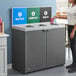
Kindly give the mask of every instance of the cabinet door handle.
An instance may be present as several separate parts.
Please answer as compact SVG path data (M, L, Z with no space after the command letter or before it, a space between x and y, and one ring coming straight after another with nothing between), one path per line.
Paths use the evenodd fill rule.
M47 30L41 30L45 32Z
M48 31L50 30L45 30Z

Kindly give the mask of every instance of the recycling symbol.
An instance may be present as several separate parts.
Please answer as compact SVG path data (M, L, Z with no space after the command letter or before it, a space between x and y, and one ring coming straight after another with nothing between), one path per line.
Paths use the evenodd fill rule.
M18 15L20 18L22 16L22 12L19 12Z
M45 16L49 14L48 13L47 11L44 11L44 14Z
M33 16L35 16L35 12L33 10L32 15Z

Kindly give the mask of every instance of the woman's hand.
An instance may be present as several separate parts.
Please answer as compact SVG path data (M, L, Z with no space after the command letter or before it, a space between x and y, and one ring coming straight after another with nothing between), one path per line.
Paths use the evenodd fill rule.
M52 17L55 19L56 19L56 16Z
M58 15L54 16L55 20L57 18L60 18L60 15Z
M76 29L76 23L70 35L71 40L73 38L74 38L75 33Z
M70 35L70 38L73 39L74 37L75 32L73 30Z

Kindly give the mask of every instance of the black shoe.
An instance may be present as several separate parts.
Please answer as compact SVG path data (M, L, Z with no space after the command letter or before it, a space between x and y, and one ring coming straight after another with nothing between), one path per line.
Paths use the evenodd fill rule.
M71 68L75 65L72 64L65 67L68 69Z
M71 67L68 71L69 73L73 73L76 72L76 67L72 68Z

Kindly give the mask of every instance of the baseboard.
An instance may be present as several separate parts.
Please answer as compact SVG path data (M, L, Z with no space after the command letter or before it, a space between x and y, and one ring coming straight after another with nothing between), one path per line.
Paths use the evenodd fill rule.
M7 67L7 69L12 69L12 64L8 64Z

